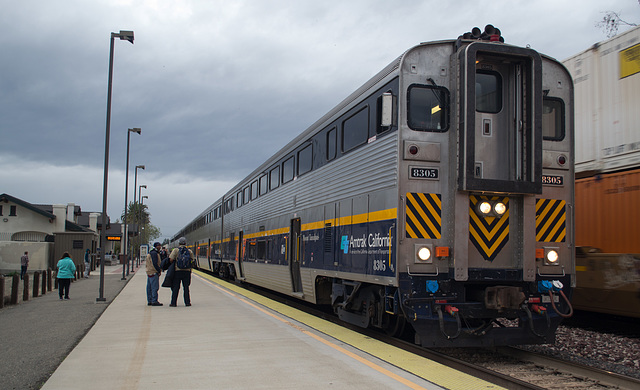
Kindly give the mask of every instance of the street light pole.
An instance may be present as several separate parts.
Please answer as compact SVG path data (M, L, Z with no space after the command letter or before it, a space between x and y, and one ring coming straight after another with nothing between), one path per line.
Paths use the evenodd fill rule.
M134 32L120 30L119 34L111 32L110 43L109 70L108 81L107 111L106 120L105 151L103 188L102 223L101 229L100 254L100 268L101 272L100 277L100 284L98 301L106 301L104 294L104 271L106 238L107 218L107 198L108 176L109 149L110 133L111 102L112 86L113 64L114 40L117 36L121 40L127 40L133 44L134 40Z
M131 132L141 134L141 128L129 128L127 134L127 142L126 165L125 194L125 198L124 217L123 219L124 223L124 238L122 247L124 252L125 265L123 263L123 273L122 280L126 280L125 273L125 266L127 269L127 275L129 275L128 247L128 221L127 217L128 207L128 185L129 163L130 137Z
M145 170L145 165L137 165L135 168L134 192L133 197L134 195L134 206L138 204L137 203L138 199L136 195L135 190L137 187L137 169L141 169ZM133 252L133 255L131 261L131 266L133 269L134 265L134 262L136 257L136 253L135 248L131 248L134 249L129 252ZM136 234L138 230L136 226ZM137 242L137 239L136 241L133 242ZM135 206L134 209L135 211Z
M138 229L138 235L139 239L138 248L139 249L142 244L141 229L142 219L143 215L142 211L141 194L141 189L143 188L147 189L147 185L140 185L139 187L138 200L139 206L138 204L139 209L138 210L138 222L139 220ZM139 261L138 265L140 265L142 259L140 258L137 260Z
M144 199L148 199L148 196L146 195L144 196L142 196L140 200L140 204L141 210L143 210L144 200ZM144 232L146 225L146 221L143 220L143 225L141 231L142 229L141 235L143 231ZM143 214L143 211L140 212Z

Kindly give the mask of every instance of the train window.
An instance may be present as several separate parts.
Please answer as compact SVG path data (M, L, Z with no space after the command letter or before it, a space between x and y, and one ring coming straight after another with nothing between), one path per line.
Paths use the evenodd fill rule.
M257 198L258 196L258 182L256 179L251 185L251 200L253 200Z
M333 128L327 132L326 153L326 160L329 161L333 160L336 156L337 150L337 132L335 127Z
M310 171L312 168L312 151L313 149L311 144L298 152L298 161L297 174L300 175Z
M276 188L278 188L280 181L280 171L279 166L277 166L270 170L269 177L270 185L269 189L272 190Z
M259 180L259 194L262 195L266 194L268 190L268 175L264 174L266 175L261 176Z
M285 160L282 164L282 182L283 184L293 180L294 176L294 158L293 156Z
M236 204L238 208L242 206L244 202L243 201L243 195L242 191L239 191L237 194L236 200ZM248 197L247 200L248 202Z
M266 240L262 240L257 242L257 259L264 260L266 259L267 249L267 242Z
M362 109L347 119L342 124L342 147L343 153L367 142L369 125L369 110L368 106Z
M565 131L564 116L565 109L563 100L558 98L545 97L543 101L542 126L543 140L559 141L563 140L565 136Z
M251 198L250 197L250 187L248 186L244 188L243 191L244 202L247 203L249 202Z
M501 111L502 105L502 81L499 73L491 71L478 70L476 74L476 81L475 85L476 89L476 110L480 112L491 113L497 113Z
M442 87L426 85L410 85L407 96L408 116L408 124L411 129L419 131L442 132L448 130L449 124L448 90Z

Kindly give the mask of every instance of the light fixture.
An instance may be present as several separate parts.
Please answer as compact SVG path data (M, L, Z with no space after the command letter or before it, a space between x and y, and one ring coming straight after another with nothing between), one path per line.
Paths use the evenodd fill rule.
M507 211L507 207L505 203L499 201L491 200L480 200L476 206L477 213L478 215L486 218L491 217L500 217L504 215Z
M559 248L551 247L545 247L544 250L544 261L545 265L551 265L555 266L559 265Z
M432 263L433 259L433 246L430 244L415 244L415 259L416 263Z

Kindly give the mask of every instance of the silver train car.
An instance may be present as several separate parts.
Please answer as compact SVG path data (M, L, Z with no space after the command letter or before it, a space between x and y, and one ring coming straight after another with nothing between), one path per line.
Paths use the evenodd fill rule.
M198 267L239 281L260 286L319 305L331 306L341 319L359 326L381 328L393 335L413 330L416 343L429 347L455 347L553 343L560 320L571 314L570 297L575 283L573 211L574 195L573 83L563 64L534 50L505 44L498 30L488 24L483 33L478 27L456 39L423 43L408 50L212 204L172 238L185 237L198 258Z

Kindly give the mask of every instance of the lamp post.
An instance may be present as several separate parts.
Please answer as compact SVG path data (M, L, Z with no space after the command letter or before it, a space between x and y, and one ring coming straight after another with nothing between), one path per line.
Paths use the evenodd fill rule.
M103 186L103 193L101 237L100 245L101 249L100 257L101 255L100 271L101 269L99 295L96 301L106 301L104 294L104 270L107 220L107 198L108 176L109 149L110 133L111 102L112 86L113 64L114 40L117 36L121 40L126 40L133 44L134 40L134 32L120 30L119 34L111 32L110 41L109 72L108 79L108 89L107 104L106 125L105 148L104 175Z
M127 141L126 164L125 194L124 219L124 238L122 247L124 251L125 263L123 266L123 271L122 280L126 280L125 273L125 267L127 268L126 272L128 276L129 274L128 247L128 222L127 218L128 206L128 184L129 162L130 138L130 134L134 132L141 135L141 128L129 128L127 134Z
M141 214L143 213L143 209L144 199L148 199L148 196L146 195L144 196L142 196L140 200ZM142 237L142 233L145 229L146 225L146 223L147 222L143 221L143 225L141 229L141 237ZM140 239L142 240L142 238ZM140 242L142 243L142 241Z
M147 185L141 185L137 188L139 188L138 200L139 206L138 215L139 213L138 223L139 221L138 228L138 234L139 240L138 249L139 251L139 248L142 243L142 237L140 236L141 232L141 228L140 227L143 214L142 212L141 193L141 189L143 188L147 189ZM141 263L141 259L139 256L138 258L138 265L139 267Z
M138 204L137 203L138 198L136 196L135 192L135 188L137 188L137 169L141 169L145 170L145 165L136 165L135 170L134 190L134 205ZM130 253L133 252L134 256L132 256L131 263L131 268L135 267L134 266L134 262L136 251L130 251ZM136 229L136 233L138 231L137 227Z

